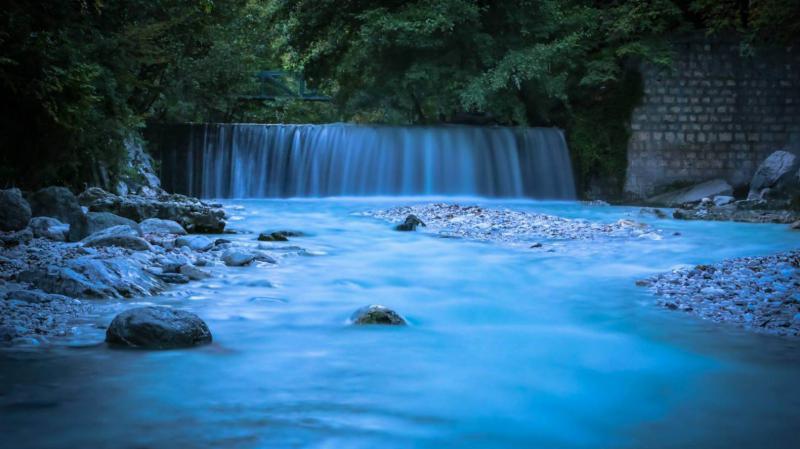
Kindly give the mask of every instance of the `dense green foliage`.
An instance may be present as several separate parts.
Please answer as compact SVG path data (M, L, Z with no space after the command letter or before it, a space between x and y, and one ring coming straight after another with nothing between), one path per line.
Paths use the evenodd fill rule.
M463 121L465 117L481 117L484 121L512 125L560 126L567 131L582 181L593 176L622 173L625 163L626 122L638 96L639 84L629 82L629 66L642 59L657 64L668 64L669 53L662 36L681 25L681 10L669 0L634 0L599 4L580 0L509 0L490 2L463 0L371 3L312 0L279 4L273 11L273 19L280 31L279 49L293 69L302 72L334 93L345 117L354 120L412 123Z
M209 0L194 2L175 0L154 0L101 2L56 0L8 0L0 11L0 91L3 99L0 135L2 179L25 187L52 183L72 185L105 177L103 170L113 177L123 155L123 141L153 113L157 106L178 81L174 68L208 56L220 24L229 23L241 6L239 0Z
M430 1L290 0L107 0L7 0L0 12L0 91L4 97L0 135L0 181L27 187L53 183L77 186L117 175L123 155L123 142L148 122L219 121L320 122L339 120L404 124L455 122L558 126L566 129L581 182L602 178L620 184L624 172L627 122L642 92L636 68L641 61L667 66L671 58L664 37L694 27L710 32L737 31L747 45L759 41L787 44L800 37L800 2L789 0L442 0ZM266 102L246 96L258 89L254 74L264 69L282 69L301 76L334 99L331 103L311 103L289 98Z

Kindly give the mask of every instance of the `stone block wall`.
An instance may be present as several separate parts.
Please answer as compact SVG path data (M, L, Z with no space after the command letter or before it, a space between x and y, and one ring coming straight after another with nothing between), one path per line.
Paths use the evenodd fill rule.
M672 41L675 54L672 70L665 70L646 65L641 68L644 82L644 102L632 114L625 195L636 198L646 197L680 183L696 183L715 178L723 178L736 187L748 184L759 163L776 149L800 150L800 52L799 48L756 49L753 55L743 56L737 40L710 39L703 36L691 36Z

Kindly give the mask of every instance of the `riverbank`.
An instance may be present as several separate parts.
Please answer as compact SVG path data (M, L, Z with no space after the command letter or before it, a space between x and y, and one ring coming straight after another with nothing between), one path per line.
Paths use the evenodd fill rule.
M101 325L96 321L128 298L148 297L167 291L171 286L212 278L220 267L265 266L276 264L279 256L268 243L233 241L218 235L191 234L186 230L225 233L225 213L221 206L178 195L117 196L93 187L76 198L67 189L46 189L29 195L32 205L17 191L2 191L6 204L3 226L17 229L0 232L0 333L0 344L36 346L50 343L54 339L78 337L90 327Z

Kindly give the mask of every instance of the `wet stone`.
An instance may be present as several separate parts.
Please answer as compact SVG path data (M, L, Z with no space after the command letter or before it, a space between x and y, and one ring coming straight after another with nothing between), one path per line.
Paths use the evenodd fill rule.
M351 322L355 325L406 325L407 323L405 319L393 310L381 305L371 305L359 309L352 314L351 318Z

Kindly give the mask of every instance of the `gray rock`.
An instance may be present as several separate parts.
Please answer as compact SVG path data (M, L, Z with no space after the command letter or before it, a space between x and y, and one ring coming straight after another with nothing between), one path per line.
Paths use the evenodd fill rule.
M87 227L88 236L102 230L116 226L126 225L138 230L138 226L136 222L127 218L123 217L107 212L88 212L87 215L88 229Z
M712 198L718 196L730 196L733 192L733 188L725 181L721 179L716 179L692 186L669 192L649 198L645 203L670 207L679 206L683 204L698 202L707 197Z
M148 349L165 349L191 347L212 342L212 335L206 323L196 315L190 312L163 307L150 306L131 309L121 313L114 318L106 332L106 340L109 344Z
M0 232L0 241L3 245L7 247L11 247L16 246L22 243L30 242L34 238L33 233L30 228L26 228L21 230L12 232Z
M67 262L68 267L81 275L93 284L101 286L104 292L112 291L105 297L121 297L150 296L163 290L165 286L157 277L145 270L143 264L135 259L122 256L100 259L89 256L83 256ZM69 296L74 296L63 292L52 292L65 294Z
M793 154L787 151L775 151L766 158L760 165L756 171L750 183L750 189L748 195L748 199L760 199L764 189L777 187L780 182L785 178L789 178L794 171L798 169L798 165L800 165L800 159Z
M185 229L178 223L172 220L168 220L155 218L150 218L143 221L139 224L141 231L146 234L165 234L186 235L187 233Z
M126 163L128 170L123 171L117 190L120 195L135 194L150 197L154 197L165 192L161 189L160 181L155 172L154 165L151 157L145 150L141 142L134 138L129 137L125 141L126 154L127 158Z
M46 187L30 195L28 199L33 216L43 216L55 218L62 222L67 223L70 227L69 233L68 237L69 241L78 241L88 234L88 221L76 197L67 188L61 187Z
M200 235L189 235L180 237L175 240L175 246L179 248L182 247L186 247L192 250L197 251L207 251L213 247L213 242L208 238L204 236Z
M256 240L261 241L288 241L288 238L284 235L278 232L274 232L270 233L261 233Z
M800 220L799 220L790 224L790 228L794 230L800 230Z
M660 209L656 208L643 208L638 212L642 215L653 215L660 219L663 219L668 217L668 216L665 212Z
M238 248L233 248L228 250L223 254L222 259L224 263L228 266L242 266L247 265L253 262L256 258L256 254L250 251L248 251Z
M91 247L100 247L115 246L130 249L137 251L151 251L152 247L147 241L139 237L139 231L128 225L120 225L104 229L95 233L82 240L84 246Z
M713 198L713 201L716 207L720 207L728 205L734 202L734 197L732 196L718 195Z
M66 241L69 231L69 225L61 222L55 218L47 217L35 217L30 220L29 226L35 238L43 238L55 241Z
M277 263L276 259L270 255L262 251L256 251L254 254L255 258L253 259L256 261L265 262L273 264Z
M200 280L205 279L210 277L211 275L210 273L195 266L190 264L185 264L187 265L183 265L179 268L179 272L184 275L193 280Z
M163 194L156 197L148 197L137 195L131 195L122 197L114 195L109 197L97 199L89 205L90 210L111 212L138 222L151 218L158 218L176 221L189 233L223 233L225 228L224 212L221 208L213 207L195 198L175 194L171 195Z
M115 195L102 189L98 187L90 187L77 196L79 203L83 206L88 206L94 202L98 200L114 197Z
M418 226L425 227L427 225L415 215L410 214L405 218L404 222L396 226L394 230L401 231L415 231Z
M12 189L0 190L0 231L18 231L23 229L27 226L32 216L31 209L28 203L23 197L19 189L13 188Z
M406 325L407 323L405 319L393 310L381 305L369 305L355 311L351 317L351 322L356 325Z
M257 240L262 241L288 241L288 237L302 237L306 235L305 233L299 231L285 230L280 230L278 231L273 231L263 232L259 235Z
M11 291L6 294L6 300L18 300L37 304L48 303L54 301L67 301L71 299L63 295L51 294L35 290L14 290L16 291Z
M174 284L184 284L188 283L190 279L188 276L178 273L161 273L156 276L161 280L167 283Z
M20 272L17 277L19 281L30 283L36 287L46 292L65 295L70 297L85 298L99 298L118 297L117 293L112 289L106 285L91 281L85 276L70 268L51 265L44 269L37 269Z

